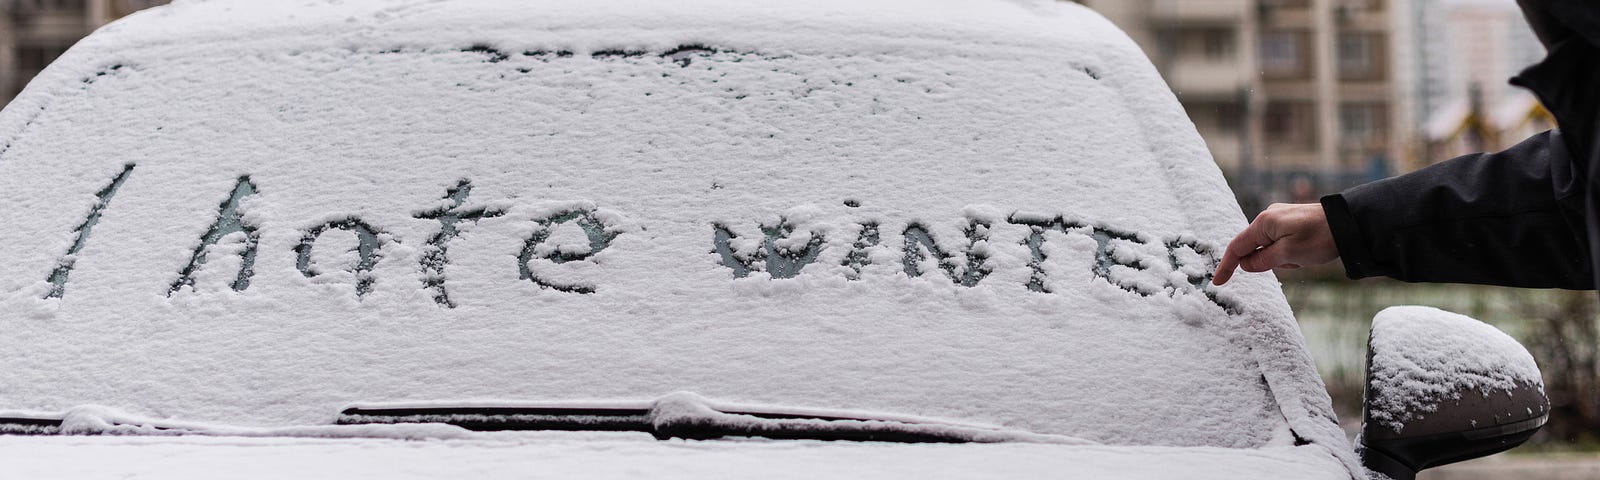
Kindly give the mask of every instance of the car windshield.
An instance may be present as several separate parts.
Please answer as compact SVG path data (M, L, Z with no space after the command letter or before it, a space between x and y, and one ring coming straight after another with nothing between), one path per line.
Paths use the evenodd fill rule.
M110 405L146 416L247 425L322 425L353 402L653 400L676 391L750 405L826 407L961 421L1113 444L1259 446L1279 437L1285 423L1241 332L1249 302L1278 297L1249 280L1229 291L1203 286L1235 205L1176 104L1140 58L1111 55L1094 38L1111 28L1077 8L1043 14L1008 6L1000 19L1013 23L1063 21L1078 27L1038 38L978 32L948 34L937 24L910 37L853 28L847 19L800 15L806 28L751 19L748 29L708 31L710 22L640 3L600 26L576 20L556 26L520 10L448 7L430 20L407 16L376 32L335 32L349 5L307 9L305 27L249 2L193 3L137 17L96 44L92 38L49 71L0 117L0 206L15 220L0 233L0 409L57 412L86 404ZM166 41L160 32L191 27L203 40ZM586 18L582 8L551 6L550 19ZM264 14L241 33L211 27ZM445 26L475 21L470 35Z

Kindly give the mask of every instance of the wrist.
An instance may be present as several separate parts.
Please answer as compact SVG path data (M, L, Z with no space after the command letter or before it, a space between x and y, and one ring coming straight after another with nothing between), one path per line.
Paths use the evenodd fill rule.
M1348 203L1342 194L1337 193L1322 197L1320 203L1325 225L1333 242L1337 257L1340 259L1348 278L1355 279L1381 275L1377 270L1372 257L1364 242L1364 238L1357 225Z

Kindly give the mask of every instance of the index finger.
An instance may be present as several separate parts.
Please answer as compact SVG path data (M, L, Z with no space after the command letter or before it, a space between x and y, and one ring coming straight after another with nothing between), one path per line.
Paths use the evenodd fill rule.
M1212 284L1219 286L1224 284L1230 280L1234 272L1238 266L1238 258L1233 256L1231 253L1225 252L1218 265L1217 270L1213 273Z
M1239 264L1239 260L1272 243L1272 239L1266 234L1260 222L1252 222L1233 239L1224 250L1223 255L1213 276L1212 284L1221 286L1230 280Z

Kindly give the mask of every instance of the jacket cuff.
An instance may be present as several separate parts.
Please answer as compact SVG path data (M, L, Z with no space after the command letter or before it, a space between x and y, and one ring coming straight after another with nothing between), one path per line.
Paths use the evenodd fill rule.
M1322 197L1320 201L1347 277L1351 279L1356 279L1381 275L1374 266L1374 260L1351 213L1346 199L1339 192Z

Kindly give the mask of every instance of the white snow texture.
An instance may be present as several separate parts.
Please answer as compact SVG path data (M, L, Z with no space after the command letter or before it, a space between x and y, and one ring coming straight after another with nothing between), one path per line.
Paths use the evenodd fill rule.
M1387 308L1374 316L1370 340L1372 370L1370 379L1373 398L1368 399L1371 419L1400 433L1404 422L1436 410L1441 400L1458 398L1464 389L1476 389L1486 394L1509 391L1519 386L1534 385L1542 387L1542 378L1534 360L1527 350L1511 337L1493 326L1463 315L1424 306L1397 306Z
M1076 4L1047 1L817 1L215 1L185 1L135 14L88 37L40 75L0 116L0 260L0 408L59 413L81 405L104 405L144 417L268 427L323 425L350 402L640 401L688 391L713 401L915 415L1112 444L1257 448L1306 440L1355 465L1276 282L1269 275L1246 275L1220 289L1204 281L1219 248L1245 221L1218 170L1173 95L1135 45L1106 20Z
M796 442L663 442L625 439L610 435L568 433L533 437L498 435L494 440L418 442L390 440L329 440L191 437L72 437L38 438L0 437L0 460L16 478L67 478L75 480L114 480L130 478L224 478L232 480L335 479L368 478L390 480L455 478L498 479L720 479L751 478L804 480L822 478L881 479L1042 479L1325 480L1350 479L1338 463L1316 447L1273 447L1247 451L1207 447L1125 447L1022 444L945 445Z

